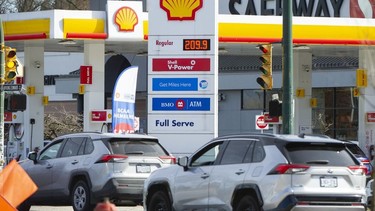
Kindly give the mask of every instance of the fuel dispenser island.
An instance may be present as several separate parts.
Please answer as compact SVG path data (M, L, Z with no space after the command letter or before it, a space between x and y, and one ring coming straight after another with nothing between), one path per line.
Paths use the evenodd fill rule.
M24 129L23 124L23 113L22 111L12 112L7 111L5 112L4 113L4 119L5 127L8 128L8 132L7 136L8 138L5 147L5 153L6 164L8 164L11 160L15 159L20 160L21 158L25 158L27 154L24 147L25 145Z

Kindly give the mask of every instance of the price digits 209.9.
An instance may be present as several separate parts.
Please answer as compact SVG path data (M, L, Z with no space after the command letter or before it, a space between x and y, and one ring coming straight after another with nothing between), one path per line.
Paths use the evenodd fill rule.
M186 51L206 51L210 50L210 39L183 39L183 50Z

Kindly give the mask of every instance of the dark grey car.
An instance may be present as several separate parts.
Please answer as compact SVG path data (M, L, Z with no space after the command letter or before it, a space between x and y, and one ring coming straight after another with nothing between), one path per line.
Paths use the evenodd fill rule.
M34 181L38 187L38 191L20 206L19 210L29 210L31 205L72 205L75 211L92 211L96 203L105 197L109 197L114 203L140 204L142 200L143 183L152 171L175 163L175 158L160 145L158 139L149 135L133 134L93 133L78 133L61 136L55 139L37 154L33 152L29 154L29 160L20 161L20 164L26 171Z

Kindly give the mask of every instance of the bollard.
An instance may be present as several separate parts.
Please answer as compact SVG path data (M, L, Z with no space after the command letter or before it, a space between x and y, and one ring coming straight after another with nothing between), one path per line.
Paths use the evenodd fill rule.
M94 211L117 211L117 210L116 206L109 201L109 198L105 197L107 198L104 198L103 202L98 203L95 208Z

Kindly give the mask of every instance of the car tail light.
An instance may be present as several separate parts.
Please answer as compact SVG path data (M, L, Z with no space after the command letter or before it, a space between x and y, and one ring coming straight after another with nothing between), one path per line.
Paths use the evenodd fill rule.
M298 164L279 164L272 170L267 174L292 174L294 173L306 171L310 166Z
M159 157L163 162L171 164L175 164L176 162L176 158L173 156L159 156Z
M360 162L365 163L367 164L371 162L367 159L365 159Z
M365 174L366 176L367 172L367 168L364 166L348 166L348 167L352 172L357 173Z
M129 157L125 155L115 154L107 154L103 155L98 161L95 162L98 163L102 163L113 162L117 160L121 160L126 159Z

